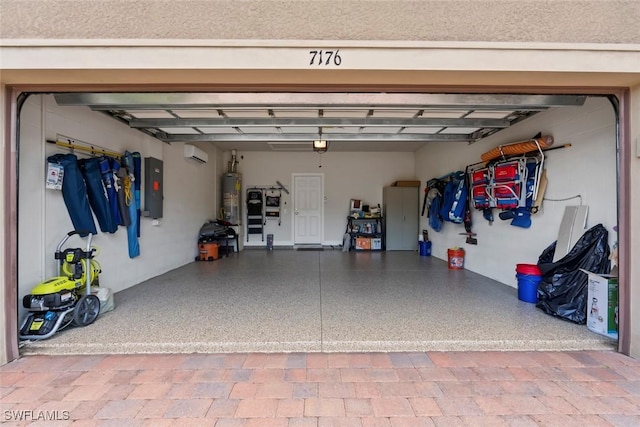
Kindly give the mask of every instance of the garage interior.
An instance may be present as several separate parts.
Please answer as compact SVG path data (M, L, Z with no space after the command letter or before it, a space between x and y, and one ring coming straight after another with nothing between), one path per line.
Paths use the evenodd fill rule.
M92 326L68 329L50 339L23 343L22 353L184 352L231 351L343 351L615 349L616 341L591 332L586 327L554 318L516 297L515 264L536 262L541 252L556 239L565 206L588 205L587 229L601 222L609 231L610 247L617 241L616 132L615 115L607 97L576 95L323 93L71 93L31 96L22 110L20 124L19 300L37 283L57 273L52 254L59 239L72 227L60 193L44 189L44 172L33 173L51 154L70 150L45 142L54 140L119 152L130 150L164 163L163 217L141 219L140 257L128 258L126 232L98 233L94 243L100 247L101 284L115 292L116 309L100 316ZM351 198L381 206L383 189L401 180L420 180L417 196L422 204L425 182L480 161L480 154L502 144L529 139L539 133L553 136L557 145L568 145L548 155L546 166L549 182L544 204L527 229L498 220L486 221L480 212L473 212L473 227L479 244L467 245L461 224L446 223L440 233L429 228L428 218L416 212L417 230L428 230L434 253L426 258L414 250L341 252ZM247 188L285 188L280 222L266 222L263 233L274 235L274 251L266 251L266 241L239 228L239 251L210 263L196 261L198 232L203 223L221 216L222 198L221 177L229 171L232 150L237 153L243 196ZM301 242L295 223L294 181L296 176L319 176L323 185L320 234L322 251L294 251ZM447 266L447 248L462 247L466 250L465 270L453 271ZM184 144L194 145L208 154L206 164L184 156ZM326 152L314 152L312 145L317 139L329 142Z

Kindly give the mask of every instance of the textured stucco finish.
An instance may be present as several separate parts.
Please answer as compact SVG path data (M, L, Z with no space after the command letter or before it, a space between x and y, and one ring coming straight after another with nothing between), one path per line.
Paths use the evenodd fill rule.
M637 261L640 253L640 86L631 89L630 104L630 130L631 150L629 188L630 198L629 202L630 236L629 266L631 270L629 288L630 305L631 305L629 322L631 326L631 350L630 355L640 360L640 318L640 265Z
M0 184L5 184L5 173L6 169L5 158L7 151L5 145L9 143L5 136L5 86L0 83L0 164L3 172L0 175ZM6 322L5 316L8 314L5 309L8 293L6 287L0 288L0 318L3 326L0 330L0 365L8 363L7 342L7 331L4 326ZM0 185L0 231L5 237L6 211L7 208L5 194L6 185ZM0 276L4 282L9 280L8 270L10 267L5 251L6 243L0 244Z
M81 39L266 39L349 40L490 41L597 43L640 43L640 2L636 0L582 1L540 0L407 1L339 0L247 1L225 0L88 0L0 0L0 38L52 39L64 38Z

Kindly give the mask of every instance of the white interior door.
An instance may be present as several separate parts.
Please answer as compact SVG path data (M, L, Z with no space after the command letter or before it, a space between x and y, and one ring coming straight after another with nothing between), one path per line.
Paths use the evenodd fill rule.
M293 174L293 185L294 195L293 199L294 211L294 218L293 222L294 232L294 244L322 244L323 232L323 174Z

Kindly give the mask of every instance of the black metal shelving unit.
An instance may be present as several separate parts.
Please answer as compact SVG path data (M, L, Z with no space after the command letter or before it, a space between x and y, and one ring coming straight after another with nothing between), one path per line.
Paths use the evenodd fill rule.
M263 242L264 240L265 213L264 208L264 194L262 189L250 188L247 191L247 241L248 243L251 235L260 234Z
M347 227L346 231L350 236L350 250L361 251L381 251L385 250L384 227L383 217L360 217L356 218L352 216L347 216ZM357 239L360 238L369 239L370 244L369 248L359 248L357 245Z

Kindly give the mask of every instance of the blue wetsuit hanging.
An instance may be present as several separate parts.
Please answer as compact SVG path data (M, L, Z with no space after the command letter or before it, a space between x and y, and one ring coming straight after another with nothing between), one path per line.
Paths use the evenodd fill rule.
M81 159L78 163L84 179L87 191L88 200L102 232L116 233L118 225L114 220L111 213L109 203L102 180L102 175L100 171L100 165L101 158Z
M85 182L78 166L77 156L73 154L56 154L48 157L48 162L57 163L63 166L64 170L62 189L63 198L75 230L82 231L81 236L86 236L88 232L95 235L97 232L87 197L87 192Z
M140 250L137 234L138 222L137 213L137 209L135 201L134 167L133 157L131 153L126 150L123 159L123 163L128 170L128 175L123 180L123 189L125 193L125 199L126 203L129 208L129 212L131 223L127 228L128 241L129 257L132 258L139 256Z
M102 177L103 184L106 190L112 217L116 225L120 225L121 221L117 197L117 192L115 188L114 181L113 172L109 163L109 159L106 157L102 157L99 163L100 170Z
M133 160L134 172L135 198L137 212L137 235L138 239L140 236L141 202L141 156L139 152L132 152Z

